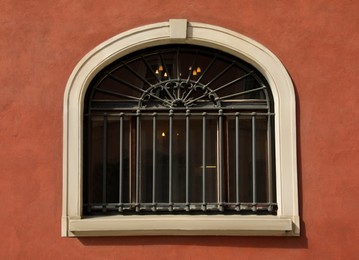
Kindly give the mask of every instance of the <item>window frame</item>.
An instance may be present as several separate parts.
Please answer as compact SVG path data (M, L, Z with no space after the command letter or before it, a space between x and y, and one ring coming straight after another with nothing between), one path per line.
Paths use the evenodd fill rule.
M220 27L200 23L188 22L184 19L173 19L166 22L153 24L137 28L115 36L97 47L84 57L75 68L70 77L67 84L64 97L63 199L62 228L62 237L79 236L158 235L278 235L299 236L299 228L296 149L296 123L294 87L288 74L281 62L267 49L258 43L242 35ZM192 216L188 215L164 216L112 216L82 217L83 110L86 90L94 76L103 68L114 61L132 52L149 47L167 44L187 44L185 43L215 48L235 56L249 63L258 69L266 79L271 89L274 102L275 153L276 175L276 192L278 208L276 216L268 215L261 216L255 215L238 215Z

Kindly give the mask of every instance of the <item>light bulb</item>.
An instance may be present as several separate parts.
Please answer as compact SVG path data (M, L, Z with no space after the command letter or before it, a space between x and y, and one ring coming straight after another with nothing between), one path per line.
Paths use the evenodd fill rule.
M165 71L164 76L165 77L167 77L167 73Z
M163 71L163 66L161 64L158 69L159 71Z
M155 74L159 74L159 70L157 69L155 72Z
M192 76L196 76L197 75L197 71L195 69L192 74L194 75Z
M197 67L196 71L198 72L196 73L201 73L201 68L199 67Z

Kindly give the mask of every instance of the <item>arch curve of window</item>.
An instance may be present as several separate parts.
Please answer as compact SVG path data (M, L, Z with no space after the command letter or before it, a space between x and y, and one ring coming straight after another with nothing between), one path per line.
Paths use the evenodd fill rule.
M283 65L269 50L249 38L223 28L179 19L137 28L114 37L97 47L82 59L71 75L67 85L64 97L64 155L62 236L141 235L165 235L172 234L199 235L299 235L299 221L297 187L296 152L295 98L293 85ZM267 161L268 168L275 167L275 178L269 186L275 187L274 192L267 192L265 199L267 209L275 205L275 214L263 215L220 215L138 216L99 216L88 218L85 205L89 204L84 186L86 162L86 153L83 148L86 141L86 127L84 119L89 111L107 111L109 102L111 109L124 111L136 109L137 113L144 111L159 113L163 108L174 113L182 113L184 118L198 109L199 113L214 111L221 114L218 118L222 119L222 114L236 110L232 117L234 123L237 116L250 108L251 113L263 112L267 117L273 137L273 154ZM184 66L186 70L173 63L165 63L162 53L152 52L162 45L170 47L168 53L174 54L174 61L178 61L178 54L196 50L210 59L217 59L216 54L209 54L213 49L221 52L219 59L226 60L228 69L232 67L243 71L241 76L234 77L227 85L209 86L212 80L201 81L206 73L206 66L199 65L193 60ZM142 50L149 50L148 55L152 55L158 62L152 64L141 55L136 57L143 62L135 68L146 69L150 76L142 77L125 59L138 51L144 55ZM113 80L128 87L128 93L119 93L106 86L106 80ZM242 91L233 92L233 85L242 83L245 78L254 79L249 88L243 87ZM121 74L121 69L136 77L126 80L116 74ZM131 80L139 81L148 87L137 88ZM237 57L242 63L227 61L229 56ZM233 209L238 208L238 201L234 200ZM214 206L221 208L222 200ZM244 102L237 101L245 95ZM183 196L184 204L188 206L188 202ZM252 202L247 205L258 206ZM139 205L135 202L135 209Z

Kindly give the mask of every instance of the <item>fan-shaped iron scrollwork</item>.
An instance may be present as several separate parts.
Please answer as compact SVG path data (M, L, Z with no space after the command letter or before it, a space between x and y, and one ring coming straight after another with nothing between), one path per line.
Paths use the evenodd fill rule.
M220 107L220 102L218 101L218 97L215 92L210 89L204 85L197 82L183 79L176 79L174 80L169 80L159 83L148 88L146 92L142 94L141 101L141 107L144 107L148 101L153 100L160 102L162 106L171 108L178 107L183 107L187 108L190 107L195 106L197 101L204 100L207 102L212 102L214 107Z
M149 51L122 59L105 69L100 74L93 88L90 107L95 108L108 108L111 103L111 110L118 109L132 110L137 109L226 109L251 108L270 109L270 99L267 85L256 69L242 61L223 53L213 53L204 48L191 49L185 46L172 46L160 51Z

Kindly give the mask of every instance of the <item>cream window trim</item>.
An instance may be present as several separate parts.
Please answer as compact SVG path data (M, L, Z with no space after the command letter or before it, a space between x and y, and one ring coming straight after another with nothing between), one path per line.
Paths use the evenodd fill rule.
M199 23L189 22L183 19L175 19L169 21L140 27L120 34L99 45L84 57L75 68L68 81L64 96L63 176L63 193L62 236L146 235L290 235L299 236L299 229L296 147L296 120L294 87L288 74L281 62L268 49L256 42L242 35L220 27ZM275 126L276 188L278 209L277 216L166 216L126 216L82 218L82 144L83 138L82 133L83 107L86 90L94 76L107 65L125 55L144 48L171 43L184 43L199 45L219 49L238 57L253 65L265 76L271 88L274 100Z

